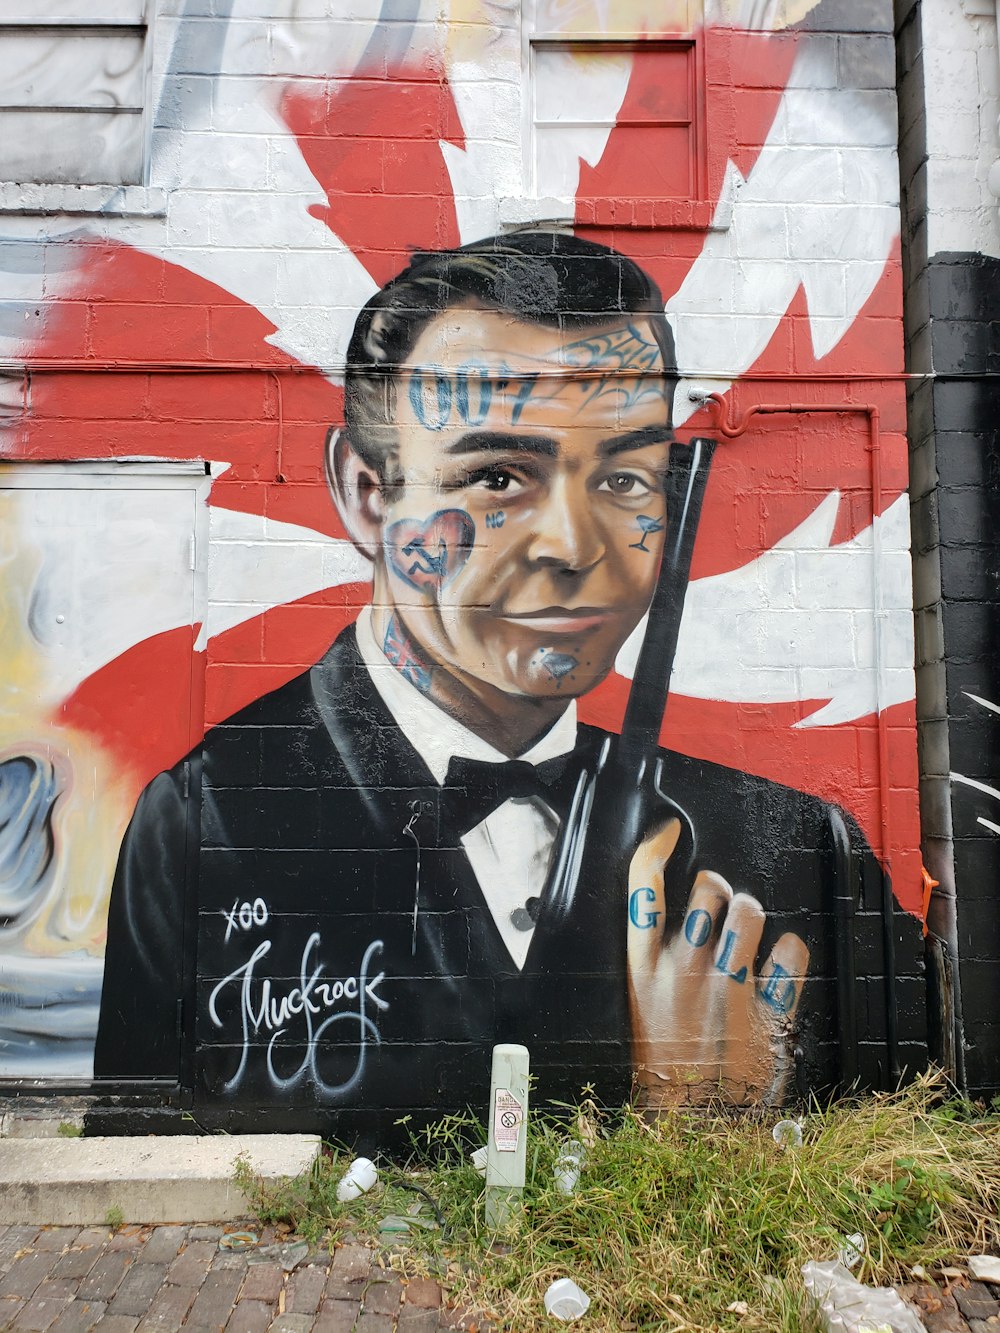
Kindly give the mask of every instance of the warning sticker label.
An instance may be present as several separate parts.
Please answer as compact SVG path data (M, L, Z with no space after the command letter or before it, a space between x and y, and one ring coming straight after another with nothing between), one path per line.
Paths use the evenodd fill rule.
M506 1089L496 1089L493 1125L493 1137L496 1150L504 1152L513 1152L517 1150L520 1127L524 1118L524 1112L521 1103Z

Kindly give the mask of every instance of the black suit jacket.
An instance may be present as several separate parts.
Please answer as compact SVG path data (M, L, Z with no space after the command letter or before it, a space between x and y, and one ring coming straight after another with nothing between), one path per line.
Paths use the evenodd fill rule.
M610 919L577 922L575 932L537 929L523 970L512 964L462 847L461 795L440 787L391 719L361 660L352 626L315 667L210 731L200 749L145 789L125 838L113 887L95 1071L110 1078L176 1077L193 1082L199 1105L238 1107L244 1124L256 1109L376 1107L398 1113L485 1105L492 1044L514 1040L528 1045L542 1099L576 1100L585 1084L611 1100L627 1095L631 1076L622 953L607 937L625 929L625 887L609 889L622 903ZM785 929L801 934L811 950L810 976L797 1021L801 1080L815 1087L836 1082L842 1001L836 986L835 898L849 895L858 908L858 1036L865 1081L879 1082L884 1031L878 920L881 873L856 826L829 806L803 793L712 764L664 751L661 784L686 810L696 831L696 862L758 897L769 915L760 958ZM571 765L592 766L606 733L582 726ZM915 932L899 922L899 943L914 953Z

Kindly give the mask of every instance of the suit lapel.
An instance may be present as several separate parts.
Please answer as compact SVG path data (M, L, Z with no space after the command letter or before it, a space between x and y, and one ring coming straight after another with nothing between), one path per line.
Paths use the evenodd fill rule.
M430 825L437 827L441 790L419 755L406 740L375 689L357 647L356 632L353 625L346 629L310 673L311 694L324 726L371 821L390 846L407 846L403 831L415 814L425 836Z

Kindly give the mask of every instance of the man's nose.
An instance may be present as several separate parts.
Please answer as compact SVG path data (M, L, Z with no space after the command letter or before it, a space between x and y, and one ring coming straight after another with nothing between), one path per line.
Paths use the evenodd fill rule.
M582 573L599 563L605 552L604 537L595 518L586 484L568 477L558 477L548 487L544 503L538 506L534 516L535 520L527 551L528 559L535 564L561 570L568 573Z

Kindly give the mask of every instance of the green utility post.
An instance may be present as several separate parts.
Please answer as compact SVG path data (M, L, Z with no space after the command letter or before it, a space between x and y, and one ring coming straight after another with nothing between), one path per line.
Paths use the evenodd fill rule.
M488 1224L495 1229L502 1228L512 1217L525 1183L526 1135L528 1103L529 1051L522 1045L502 1044L493 1047L490 1101L488 1116L489 1132L486 1183L486 1216Z

